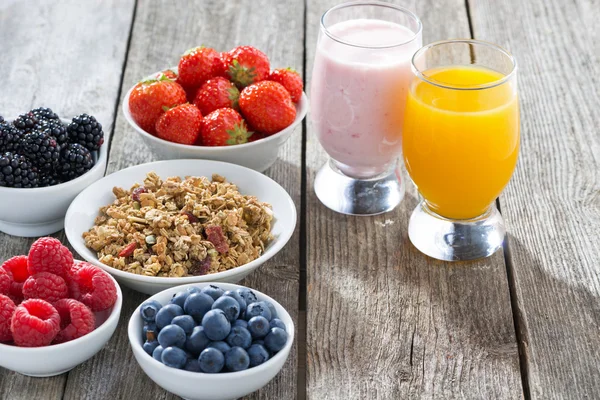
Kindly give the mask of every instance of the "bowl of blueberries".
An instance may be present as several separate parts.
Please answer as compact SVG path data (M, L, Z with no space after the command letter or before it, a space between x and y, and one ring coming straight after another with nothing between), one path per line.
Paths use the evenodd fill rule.
M149 298L134 311L128 324L128 336L135 358L143 370L153 381L166 390L187 399L204 400L235 399L251 393L263 387L279 373L288 357L294 338L294 324L288 312L272 298L258 291L234 284L222 283L200 283L174 287L163 291Z
M27 237L44 236L63 229L65 213L73 199L85 188L103 176L106 168L108 147L106 143L102 126L93 116L82 114L70 119L61 118L49 108L39 107L12 119L0 117L0 231L13 235Z

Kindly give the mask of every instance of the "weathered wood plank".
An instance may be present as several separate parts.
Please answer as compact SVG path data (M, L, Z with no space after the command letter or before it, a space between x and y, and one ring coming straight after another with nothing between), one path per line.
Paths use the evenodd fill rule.
M307 142L307 287L307 397L311 399L489 398L520 398L522 393L518 356L503 255L499 253L490 258L478 262L451 264L434 261L421 254L410 244L407 233L408 219L417 202L416 192L410 184L404 202L393 212L377 217L347 217L334 213L320 204L312 189L315 174L327 157L310 127ZM407 3L424 21L424 43L450 37L470 37L464 1L447 0L442 2L426 1ZM307 11L307 64L310 76L321 14L337 2L310 0Z
M241 44L251 44L266 52L274 66L294 66L300 70L303 62L303 1L281 2L274 0L263 0L251 3L242 1L180 1L175 5L168 1L145 1L139 0L123 84L123 94L136 82L146 75L177 63L181 54L189 48L203 44L221 50L227 50ZM130 350L126 329L126 323L133 309L147 297L125 289L125 299L120 324L109 345L92 360L71 373L65 392L66 399L91 398L139 398L175 398L150 380L137 365ZM275 258L242 283L271 295L288 309L296 322L298 313L299 271L299 229L287 245ZM121 113L119 109L108 169L111 172L136 164L152 161L153 157L134 130L130 128ZM289 192L299 209L300 202L301 158L301 132L297 131L285 146L277 163L266 172ZM296 397L297 356L295 347L282 372L268 385L249 398L276 399L291 399Z
M475 37L495 42L511 50L519 63L519 85L522 119L522 139L519 163L512 181L500 200L508 229L509 266L512 273L522 351L528 377L529 390L533 399L587 399L600 398L600 136L600 87L597 78L600 73L600 44L593 36L600 18L600 7L597 1L581 0L567 3L560 1L503 1L469 1Z
M0 61L0 70L2 74L2 95L0 99L0 114L6 117L14 117L34 107L49 106L61 116L70 117L85 112L95 115L109 134L113 125L115 104L119 87L133 9L134 0L88 1L84 2L74 1L12 1L0 3L0 35L2 46ZM62 397L67 374L51 378L37 379L0 369L0 397L7 399L58 399ZM26 253L33 240L0 234L0 261L18 254ZM65 235L60 233L56 236L66 243Z

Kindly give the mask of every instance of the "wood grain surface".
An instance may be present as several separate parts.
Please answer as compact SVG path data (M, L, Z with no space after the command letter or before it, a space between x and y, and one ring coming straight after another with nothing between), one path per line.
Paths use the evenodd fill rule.
M474 33L476 38L495 42L509 49L517 59L519 67L519 85L522 119L522 139L519 163L511 183L500 200L508 231L509 267L512 275L513 297L516 301L521 346L527 374L526 378L532 399L600 399L600 132L600 89L598 84L600 47L597 35L600 16L600 4L593 0L571 2L534 0L525 2L513 0L502 2L477 0L470 2Z
M419 398L514 399L523 396L505 266L502 253L478 262L451 264L435 261L424 256L410 244L407 234L408 219L417 202L416 192L410 183L404 201L395 211L376 217L353 217L339 215L325 208L314 195L313 184L315 173L325 162L326 156L308 120L307 143L307 319L307 399L414 399ZM465 1L417 2L398 2L412 9L421 17L424 27L424 43L450 37L470 37ZM310 76L321 15L337 1L308 1L307 18L307 70Z

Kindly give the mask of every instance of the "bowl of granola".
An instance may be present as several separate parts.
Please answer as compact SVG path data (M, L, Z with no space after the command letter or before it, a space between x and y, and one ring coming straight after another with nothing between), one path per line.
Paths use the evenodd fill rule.
M114 173L96 182L81 192L68 209L65 221L65 232L71 245L85 260L102 268L111 274L121 283L143 293L152 294L177 285L202 282L238 282L281 250L294 232L296 221L296 208L288 193L273 180L255 171L238 165L206 160L169 160L138 165Z

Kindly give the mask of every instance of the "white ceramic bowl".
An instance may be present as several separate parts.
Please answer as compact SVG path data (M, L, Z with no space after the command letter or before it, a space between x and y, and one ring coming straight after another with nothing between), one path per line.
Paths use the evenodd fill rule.
M146 144L159 159L202 159L223 161L240 165L262 172L271 166L277 159L279 150L300 124L308 112L308 100L304 92L301 100L296 106L297 113L294 122L283 130L266 138L254 142L231 146L216 147L187 145L170 142L159 138L141 129L133 119L129 109L129 97L133 87L127 92L123 102L123 111L127 121L143 139ZM147 76L148 79L155 77L158 73Z
M12 345L0 344L0 366L32 377L47 377L61 374L70 370L89 359L102 349L112 336L118 324L123 298L121 290L117 282L112 277L117 289L117 300L111 309L96 313L96 329L88 334L77 339L65 343L43 347L32 348L20 347Z
M85 188L102 177L106 170L108 147L107 139L101 147L98 154L94 156L95 165L83 175L73 180L54 186L28 189L0 187L0 231L16 236L29 237L45 236L63 229L65 214L72 200ZM70 120L62 119L63 123L70 123Z
M260 389L273 379L282 368L289 355L294 339L294 324L288 312L277 302L268 296L258 291L251 289L257 296L259 301L268 300L275 306L279 318L285 324L288 335L288 340L284 348L264 364L243 371L214 374L196 373L165 366L146 353L142 347L142 332L143 322L139 313L141 305L136 308L131 317L128 327L129 340L136 360L147 375L160 386L166 390L187 399L198 400L226 400L239 398ZM211 283L203 283L175 287L161 292L149 298L148 300L156 300L162 304L167 304L174 294L191 286L203 287ZM244 287L238 285L223 283L212 283L226 290L233 290Z
M79 194L68 209L65 221L65 232L71 245L85 260L102 268L111 274L121 283L135 290L149 294L153 294L165 289L179 285L200 282L238 282L273 256L285 245L293 233L296 223L296 209L293 201L285 190L273 180L256 171L240 166L216 161L202 160L169 160L138 165L114 173L94 183ZM222 175L229 181L237 185L241 193L256 196L259 200L273 205L274 220L272 227L273 239L259 258L244 265L225 271L207 275L176 278L172 277L155 277L139 275L119 270L105 265L99 261L95 252L85 246L82 234L92 228L100 207L110 204L115 200L112 189L116 186L128 189L135 183L142 183L147 173L153 171L164 179L173 176L205 176L210 178L215 173Z

